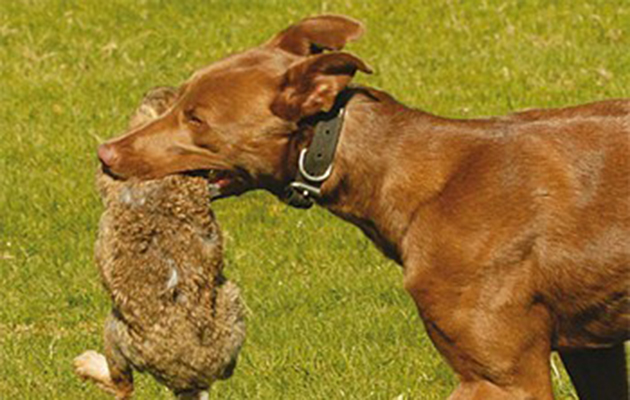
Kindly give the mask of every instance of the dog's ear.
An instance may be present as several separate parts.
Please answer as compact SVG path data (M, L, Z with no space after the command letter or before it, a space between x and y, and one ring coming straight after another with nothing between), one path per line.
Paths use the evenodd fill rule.
M347 42L358 39L362 35L365 30L362 23L348 17L337 15L322 15L305 19L296 24L291 26L278 34L267 43L267 46L280 48L291 53L302 56L306 56L321 53L325 50L341 50Z
M353 55L341 52L332 52L309 57L291 66L285 75L280 90L271 107L272 112L281 118L291 121L296 121L302 118L310 116L322 111L328 111L333 105L337 96L350 82L357 70L367 73L372 73L371 69L360 59Z

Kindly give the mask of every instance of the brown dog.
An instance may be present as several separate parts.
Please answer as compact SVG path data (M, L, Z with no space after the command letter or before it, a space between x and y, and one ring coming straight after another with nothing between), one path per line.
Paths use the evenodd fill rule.
M356 71L371 72L363 61L340 50L346 42L358 38L363 30L361 23L342 16L322 16L304 20L286 29L261 46L231 56L202 69L180 88L179 98L163 117L100 146L98 153L105 169L118 178L155 178L182 171L200 169L215 170L214 186L220 198L260 187L280 196L297 175L299 153L313 141L314 125L328 109L346 109L331 171L314 200L335 214L359 226L386 255L404 266L404 286L414 299L431 339L462 380L452 399L552 399L549 358L551 350L559 350L582 399L625 399L628 392L623 341L629 338L630 198L630 100L614 100L563 109L529 111L499 118L455 121L408 108L379 90L347 87Z

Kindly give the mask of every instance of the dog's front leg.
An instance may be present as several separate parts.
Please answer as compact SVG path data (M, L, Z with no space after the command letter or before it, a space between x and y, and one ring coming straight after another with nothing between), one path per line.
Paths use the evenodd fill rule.
M527 399L548 400L553 399L549 358L551 350L551 316L544 305L536 303L533 289L526 278L508 273L497 276L479 274L479 270L463 267L455 271L448 268L434 268L424 266L422 274L411 275L412 268L406 268L405 287L414 299L431 340L459 377L460 383L451 396L450 400L470 400Z

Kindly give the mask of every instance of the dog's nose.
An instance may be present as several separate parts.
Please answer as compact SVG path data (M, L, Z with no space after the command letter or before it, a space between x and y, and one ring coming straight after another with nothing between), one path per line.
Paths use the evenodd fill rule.
M118 157L117 153L112 145L106 143L99 145L97 152L98 157L102 164L106 167L111 167L115 162Z

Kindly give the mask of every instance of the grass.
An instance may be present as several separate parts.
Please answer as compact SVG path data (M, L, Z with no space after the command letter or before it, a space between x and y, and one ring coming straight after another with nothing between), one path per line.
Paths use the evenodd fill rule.
M91 257L96 227L102 208L93 187L96 143L121 132L132 109L148 88L160 84L178 84L196 69L230 53L256 45L298 18L322 12L345 13L367 22L368 34L349 49L375 67L376 74L358 80L386 90L405 102L447 116L463 117L506 113L520 108L564 105L630 95L630 5L624 0L562 1L535 0L431 1L239 1L121 1L5 0L0 3L0 337L0 398L53 399L106 398L92 386L79 382L71 372L71 359L87 348L101 348L101 324L110 307ZM452 390L457 381L431 345L412 304L402 288L400 268L385 260L357 230L320 210L303 212L287 208L266 194L255 193L219 202L214 206L227 237L227 274L242 287L249 310L248 339L234 378L216 385L211 398L298 399L443 399ZM138 399L169 398L167 391L143 375L137 381ZM565 373L553 378L558 399L573 398Z

